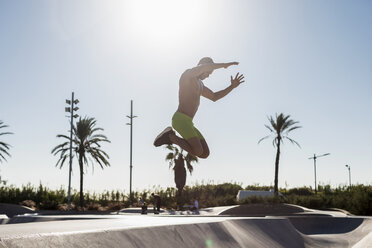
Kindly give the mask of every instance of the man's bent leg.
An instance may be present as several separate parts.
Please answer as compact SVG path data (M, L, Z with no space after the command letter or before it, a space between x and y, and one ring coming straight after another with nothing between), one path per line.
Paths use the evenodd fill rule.
M201 157L201 156L203 153L203 147L201 141L199 137L194 137L187 139L187 141L190 145L192 149L193 152L192 153L194 156Z
M199 138L202 146L203 152L199 157L202 158L207 158L209 155L210 154L208 145L205 139L199 130L195 127L194 126L194 130L197 135Z
M176 112L172 118L172 125L175 130L183 137L181 138L175 135L169 135L170 141L173 143L179 145L183 149L193 155L199 157L203 154L203 146L200 139L204 139L200 132L195 128L193 123L192 118L180 112Z
M182 138L181 138L174 134L170 134L169 137L172 143L177 145L181 147L184 150L193 155L198 157L203 154L203 147L199 138L197 137L193 137L186 140Z
M208 157L210 153L208 145L206 141L204 140L206 139L201 139L200 141L202 146L203 152L199 157L202 158L206 158Z

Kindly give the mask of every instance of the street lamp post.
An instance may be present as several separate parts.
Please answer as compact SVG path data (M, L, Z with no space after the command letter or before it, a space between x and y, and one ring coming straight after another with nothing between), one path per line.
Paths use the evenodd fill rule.
M132 140L133 134L133 118L135 118L138 116L133 116L133 100L131 100L131 114L130 116L126 116L130 119L130 123L127 123L127 125L130 125L130 202L131 206L133 203L132 186L132 167L133 169L132 160L132 144L133 138Z
M71 210L71 181L72 163L72 146L73 126L73 119L78 117L78 115L76 113L74 116L74 111L76 111L80 108L76 107L74 107L74 104L78 104L79 102L79 100L78 99L74 99L74 92L72 92L72 95L71 100L66 100L66 104L68 104L68 106L70 106L65 108L65 112L69 112L70 114L70 147L69 166L69 175L68 194L68 210Z
M311 156L309 159L313 159L314 161L314 170L315 186L315 192L317 195L317 188L316 173L316 160L317 158L325 156L330 155L330 153L326 153L326 154L316 156L318 155L314 154L312 158Z
M351 166L347 165L345 165L348 170L349 174L349 186L351 189Z

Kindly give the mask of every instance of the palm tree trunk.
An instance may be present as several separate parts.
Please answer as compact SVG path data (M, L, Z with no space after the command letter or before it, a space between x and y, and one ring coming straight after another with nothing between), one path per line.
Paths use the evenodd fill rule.
M280 139L278 139L277 148L276 158L275 163L275 171L274 188L274 195L277 196L278 196L278 175L279 167L280 151Z
M182 193L183 189L182 188L178 188L176 197L176 201L178 209L179 210L183 210L183 206Z
M180 210L183 206L182 199L182 192L186 182L186 176L187 176L183 157L180 155L175 161L174 175L174 179L176 184L176 188L178 189L177 196L177 204Z
M83 187L83 161L82 156L79 156L79 160L80 176L80 207L83 208L84 204Z

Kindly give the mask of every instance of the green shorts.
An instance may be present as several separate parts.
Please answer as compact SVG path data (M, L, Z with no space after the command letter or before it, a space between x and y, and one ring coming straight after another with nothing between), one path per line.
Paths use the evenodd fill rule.
M199 137L199 139L204 140L203 136L200 132L194 125L192 121L192 118L180 112L177 112L173 115L172 120L172 127L186 140L195 137Z

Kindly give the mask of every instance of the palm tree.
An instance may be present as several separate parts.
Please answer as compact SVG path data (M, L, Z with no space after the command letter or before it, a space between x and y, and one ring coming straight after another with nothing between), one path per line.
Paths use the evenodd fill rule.
M289 115L286 116L282 113L278 114L280 115L276 114L275 120L272 116L268 117L269 123L270 121L270 125L265 125L266 128L270 130L271 134L262 138L257 142L259 143L265 139L274 136L273 143L272 141L273 146L277 148L275 163L275 170L274 189L274 193L276 197L278 194L278 172L279 168L280 150L280 146L283 142L284 139L288 139L292 144L296 144L299 148L301 146L294 140L288 137L288 133L296 129L301 128L301 126L294 126L299 122L291 120Z
M10 155L8 151L10 149L10 145L4 142L0 141L0 162L7 161L5 157L5 155L9 156L10 158ZM7 128L8 126L9 125L4 125L3 121L0 121L0 129L3 128ZM14 133L8 132L0 132L0 136L5 135L12 134Z
M76 155L78 160L80 172L80 205L82 208L84 204L83 187L84 164L88 166L88 157L93 169L94 162L98 163L103 170L105 166L110 166L108 161L109 157L101 148L100 142L110 142L105 135L101 134L96 134L97 131L103 131L103 128L96 128L96 119L86 117L82 119L81 116L79 120L76 124L76 127L73 127L73 136L72 140L73 144L73 151ZM67 141L57 146L50 152L54 155L61 154L55 166L63 167L64 163L69 156L69 151L70 137L63 135L57 135L58 138L62 138L67 139Z
M179 201L179 207L182 208L181 202L180 201L183 189L186 183L186 179L187 175L185 165L185 160L186 162L186 166L190 173L191 175L193 171L192 161L193 162L198 162L198 158L192 154L188 153L185 155L183 150L182 149L180 150L176 147L172 145L168 145L167 148L171 151L167 154L166 159L169 163L169 167L174 169L174 180L178 191L177 193Z

